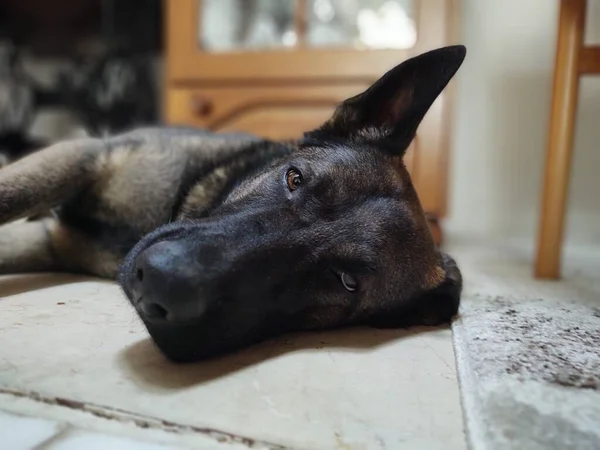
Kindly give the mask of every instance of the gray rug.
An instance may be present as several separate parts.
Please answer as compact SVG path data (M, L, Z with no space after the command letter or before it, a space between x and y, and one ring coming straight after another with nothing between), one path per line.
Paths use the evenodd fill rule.
M536 450L541 449L600 449L600 293L597 276L576 272L569 275L561 282L537 282L531 279L530 266L519 261L515 254L506 250L490 254L462 253L464 274L468 281L461 309L461 316L453 326L454 340L468 443L473 450L518 449Z

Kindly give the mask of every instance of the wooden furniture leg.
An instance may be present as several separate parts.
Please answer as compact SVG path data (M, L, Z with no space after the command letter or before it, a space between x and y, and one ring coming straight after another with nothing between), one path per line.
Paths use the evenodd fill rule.
M551 112L547 146L547 152L543 191L542 209L539 230L537 256L535 266L535 278L556 279L560 278L560 273L566 206L571 165L575 122L578 98L580 72L579 68L580 54L582 49L586 10L586 0L561 0L560 7L557 44L555 62Z

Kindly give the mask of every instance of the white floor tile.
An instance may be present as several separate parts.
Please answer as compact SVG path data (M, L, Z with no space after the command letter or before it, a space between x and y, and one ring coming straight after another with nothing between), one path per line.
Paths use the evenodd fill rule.
M79 431L74 431L47 446L44 450L181 450L175 448L152 443L147 443L126 438L95 433Z
M128 411L140 416L181 424L191 433L218 446L220 441L247 439L295 448L320 449L345 448L444 449L465 449L462 416L450 329L380 330L360 328L282 337L225 357L190 365L169 364L155 348L119 289L110 283L73 279L73 283L55 285L50 277L7 277L0 281L0 352L0 385L23 393L34 391L50 399L56 397L89 403L109 416Z
M53 421L34 418L24 417L0 411L0 448L3 450L31 450L36 446L49 439L60 431L61 427L59 423Z

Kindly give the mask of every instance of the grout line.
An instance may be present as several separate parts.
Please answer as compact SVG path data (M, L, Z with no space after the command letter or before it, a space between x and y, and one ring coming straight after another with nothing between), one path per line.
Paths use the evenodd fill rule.
M126 423L131 423L139 428L150 429L156 429L175 434L194 433L209 437L220 443L230 443L242 444L249 448L264 448L270 450L291 450L288 447L273 443L259 440L215 429L181 424L163 419L143 415L116 408L58 397L46 396L37 392L29 391L24 391L8 388L0 387L0 393L29 399L38 402L67 408L91 414L101 418Z
M44 450L50 448L50 446L58 442L68 435L72 429L70 426L63 426L59 431L45 440L35 446L32 450Z

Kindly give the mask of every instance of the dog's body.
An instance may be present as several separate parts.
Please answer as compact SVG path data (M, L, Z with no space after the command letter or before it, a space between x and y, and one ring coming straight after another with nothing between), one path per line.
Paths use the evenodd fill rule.
M21 202L20 208L0 208L0 224L18 219L43 216L40 220L12 224L1 229L0 273L55 271L92 274L107 278L115 278L120 265L127 254L145 235L170 222L205 217L221 203L234 184L267 166L274 160L291 152L294 145L261 140L254 136L242 134L214 134L207 131L177 127L141 129L103 140L89 139L57 144L3 169L0 180L3 204L9 204L25 194L31 202L28 206ZM61 177L62 186L59 192L53 192L48 183L54 183L53 176Z
M89 139L57 144L0 169L0 224L5 224L0 230L0 273L59 271L86 273L111 278L118 275L121 285L159 347L173 360L193 360L227 351L285 331L321 328L362 323L384 326L444 323L457 312L461 284L460 273L451 259L435 249L421 206L401 159L427 109L453 75L464 58L464 47L451 47L417 57L393 69L366 92L343 103L329 122L297 142L274 142L243 134L222 135L184 128L162 128L139 130L105 140ZM38 215L52 209L54 217L7 224L19 219Z

